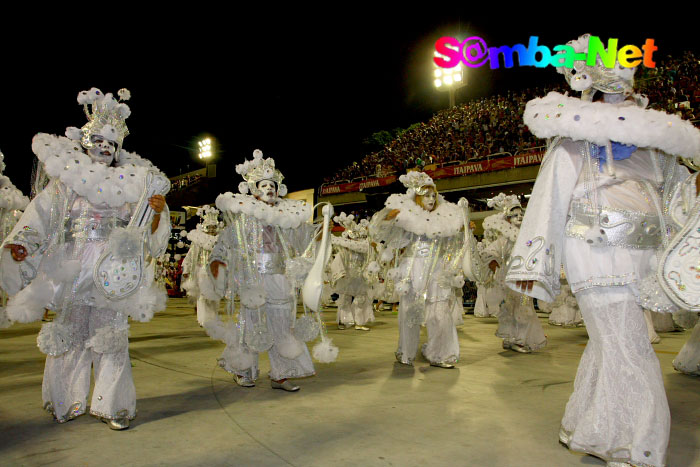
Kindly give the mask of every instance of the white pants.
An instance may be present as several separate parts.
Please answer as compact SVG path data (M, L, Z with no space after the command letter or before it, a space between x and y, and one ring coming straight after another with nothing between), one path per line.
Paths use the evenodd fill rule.
M609 461L629 462L634 464L657 466L664 465L670 430L670 415L658 360L651 346L642 309L636 304L634 294L626 287L599 287L580 292L576 295L589 335L589 339L578 368L573 393L568 401L562 423L561 438L572 450L590 453Z
M700 321L695 326L690 337L674 360L673 365L675 369L684 373L698 375L700 376Z
M362 295L353 296L341 294L336 302L338 307L337 316L337 322L340 324L362 326L369 322L374 321L373 304L366 294Z
M499 321L496 336L503 338L505 344L515 344L520 345L530 350L536 350L546 346L547 340L532 303L532 299L528 298L516 292L507 290L505 301L501 303L497 317Z
M273 337L273 344L268 353L271 368L269 375L272 380L280 380L290 378L300 378L314 375L315 371L307 345L295 338L292 332L292 316L291 312L292 304L284 305L269 305L265 306L268 325ZM248 368L241 368L236 372L241 375L256 380L259 374L258 357L258 352L251 352L253 356L253 364ZM244 308L246 322L252 325L258 322L258 315L257 311ZM287 358L283 356L289 349L296 347L301 351L295 358Z
M200 325L204 326L206 322L217 318L218 313L219 301L209 300L200 295L197 301L197 319Z
M428 341L421 350L425 358L432 363L456 363L459 358L459 344L456 329L453 318L453 307L450 300L425 303L425 324L428 334ZM402 362L408 364L413 362L419 346L421 326L409 317L410 311L410 300L402 295L399 305L399 341L396 356Z
M55 320L70 328L73 339L73 346L65 353L58 356L47 356L42 387L44 406L51 411L59 422L64 422L83 414L87 411L87 399L90 389L91 372L94 368L95 385L90 406L90 414L110 419L123 418L133 419L136 414L136 397L128 349L128 337L124 336L127 342L120 342L121 351L100 353L85 347L86 342L93 337L98 329L108 327L127 327L126 317L114 311L87 306L76 306L65 312L60 312Z

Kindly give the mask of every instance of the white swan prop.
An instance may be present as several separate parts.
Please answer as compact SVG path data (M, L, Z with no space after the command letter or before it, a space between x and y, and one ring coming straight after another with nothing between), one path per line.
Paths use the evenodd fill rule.
M485 273L485 269L477 248L477 241L469 227L470 220L469 205L467 198L460 198L457 205L462 208L464 221L465 251L462 261L462 269L465 276L469 281L473 281L478 283L482 283L486 281Z
M302 288L303 303L309 309L315 312L319 312L321 308L321 300L323 285L323 273L330 256L331 250L331 243L329 239L329 228L330 220L333 215L333 208L330 203L326 203L322 209L323 217L324 215L321 245L317 252L314 263L306 278Z

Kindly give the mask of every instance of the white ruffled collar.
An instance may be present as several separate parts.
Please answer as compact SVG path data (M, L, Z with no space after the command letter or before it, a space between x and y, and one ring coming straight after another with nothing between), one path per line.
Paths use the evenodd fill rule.
M484 231L491 229L496 231L507 238L510 242L515 243L518 237L519 229L511 224L505 219L503 214L499 213L486 217L483 222L483 227Z
M524 121L534 135L540 138L551 138L557 136L567 137L573 140L584 140L603 146L609 141L613 141L642 148L651 148L660 150L668 154L691 158L700 155L700 131L690 123L677 116L650 109L645 109L632 105L619 105L600 102L588 102L551 91L547 96L529 101L524 112Z
M29 202L28 197L23 194L11 181L7 176L0 174L0 209L16 210L14 209L24 210Z
M302 224L310 221L313 207L304 201L294 200L282 198L273 206L259 200L252 195L236 194L228 192L218 196L216 200L216 205L218 209L236 214L241 213L254 217L266 225L278 226L284 228L297 228Z
M217 239L219 235L210 235L203 231L196 229L192 229L187 235L187 239L193 243L203 248L208 250L212 250Z
M119 207L127 203L134 203L138 201L142 193L146 174L152 170L159 171L151 162L135 154L121 150L119 166L111 167L93 161L88 155L84 153L79 143L67 138L43 133L39 133L34 138L32 144L32 150L43 164L44 169L51 178L58 179L69 188L92 203L98 205L105 204L111 207Z
M430 238L441 237L449 237L458 234L464 225L462 212L458 206L445 200L442 196L438 194L437 207L432 211L428 212L416 203L413 196L406 194L392 194L385 203L385 207L391 209L399 209L399 213L396 217L397 225L403 229L418 235L425 235Z
M358 253L367 254L369 250L368 243L367 239L357 240L347 238L339 236L331 236L332 245L346 248L353 251Z

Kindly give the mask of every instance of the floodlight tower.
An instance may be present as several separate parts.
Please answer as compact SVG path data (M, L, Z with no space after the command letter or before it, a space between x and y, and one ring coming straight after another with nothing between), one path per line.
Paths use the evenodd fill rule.
M450 108L455 107L455 93L457 89L462 87L465 85L464 74L464 68L461 62L453 68L442 68L437 65L434 60L430 60L433 64L433 75L434 79L433 83L436 89L443 91L447 91L449 94L449 104ZM448 58L435 51L434 56L446 59Z
M207 137L207 138L203 139L198 142L199 150L198 157L206 163L208 159L212 157L213 152L212 147L212 143L211 139Z

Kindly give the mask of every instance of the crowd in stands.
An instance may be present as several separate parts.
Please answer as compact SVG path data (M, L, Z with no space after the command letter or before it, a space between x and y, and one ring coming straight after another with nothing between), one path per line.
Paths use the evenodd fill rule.
M521 120L526 103L533 98L543 96L551 91L566 92L568 88L563 81L560 85L534 88L478 99L438 112L429 121L413 125L380 150L370 154L324 179L325 184L342 183L364 178L378 177L403 173L410 168L423 168L446 163L468 162L505 152L513 154L544 144L530 133ZM697 84L700 73L700 65L692 52L687 52L679 58L669 56L658 60L656 68L643 68L636 79L639 90L650 98L650 107L672 113L679 113L684 118L695 121L700 99L700 89Z
M192 175L188 175L184 177L174 180L172 180L171 187L172 190L181 190L198 181L202 178L202 174L194 174Z

